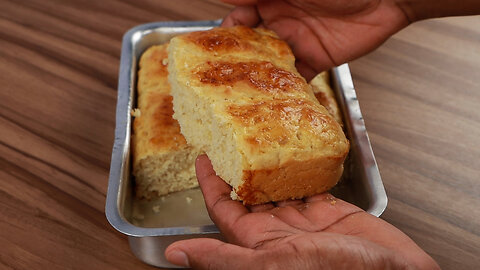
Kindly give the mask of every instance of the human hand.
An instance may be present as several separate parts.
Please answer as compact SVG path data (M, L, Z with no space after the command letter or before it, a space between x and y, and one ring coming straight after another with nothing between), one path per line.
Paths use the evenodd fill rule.
M393 34L409 24L409 20L401 7L393 0L221 0L237 6L224 20L222 26L246 25L252 27L259 25L274 31L291 46L293 52L297 59L297 69L308 81L320 72L354 59L367 53L378 47Z
M208 158L204 154L196 160L197 177L204 196L209 215L229 243L207 238L179 241L169 246L165 253L167 259L174 264L192 267L198 269L360 269L439 269L438 265L406 235L388 223L365 212L359 208L327 194L317 195L306 199L247 207L241 203L230 199L231 188L216 175Z

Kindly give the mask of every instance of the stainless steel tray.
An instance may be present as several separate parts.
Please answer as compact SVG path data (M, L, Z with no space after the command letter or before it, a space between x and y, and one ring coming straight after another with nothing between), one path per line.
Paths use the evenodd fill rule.
M130 30L124 35L120 65L117 104L115 138L112 155L106 206L106 216L111 225L120 232L128 235L132 252L140 259L149 264L161 267L176 267L165 260L164 251L168 245L179 240L200 237L222 238L218 230L208 217L200 190L196 189L171 194L149 202L137 200L133 193L133 178L131 174L130 156L131 110L135 105L137 66L140 55L151 45L167 42L170 38L178 34L207 29L219 25L220 21L179 22L161 22L141 25ZM351 150L346 162L345 171L341 183L331 191L336 196L360 207L375 216L380 216L387 204L387 197L378 170L360 110L348 65L344 64L332 70L332 84L344 116L346 132L351 144Z

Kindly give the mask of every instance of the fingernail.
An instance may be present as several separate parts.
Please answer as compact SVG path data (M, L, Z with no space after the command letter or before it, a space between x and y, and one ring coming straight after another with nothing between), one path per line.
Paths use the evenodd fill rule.
M167 260L176 265L182 266L185 267L190 267L187 255L184 252L180 250L172 250L174 251L169 252L167 256Z

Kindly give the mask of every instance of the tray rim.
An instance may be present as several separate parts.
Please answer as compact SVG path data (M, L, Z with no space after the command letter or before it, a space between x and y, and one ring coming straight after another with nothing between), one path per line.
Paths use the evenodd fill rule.
M176 28L187 27L214 27L220 25L221 19L205 21L172 21L156 22L139 25L128 30L123 37L119 72L114 143L112 152L105 211L108 222L118 231L129 236L135 237L164 236L197 234L214 234L220 232L215 225L189 226L166 228L153 228L139 227L132 224L120 214L119 199L119 194L123 179L124 167L124 160L129 158L128 142L130 138L131 121L130 112L132 108L130 97L133 87L134 76L132 70L134 57L133 52L134 40L140 38L150 31L160 28L172 27ZM379 217L386 208L388 200L373 152L361 113L348 64L346 63L331 70L337 77L345 96L349 96L350 105L346 107L350 114L358 116L352 128L354 134L360 142L358 146L360 151L360 159L370 165L365 170L369 184L375 194L369 194L372 204L366 212Z

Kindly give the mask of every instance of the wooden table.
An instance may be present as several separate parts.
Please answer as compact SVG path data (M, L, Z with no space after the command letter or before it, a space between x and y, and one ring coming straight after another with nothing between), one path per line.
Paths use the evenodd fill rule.
M231 8L214 0L201 1L181 0L169 1L73 0L0 0L0 269L153 269L136 259L130 251L125 236L115 231L106 221L104 207L114 130L117 78L122 35L130 28L146 22L169 20L203 20L223 17ZM443 269L480 269L480 111L480 16L434 20L417 23L400 32L373 53L350 64L362 109L389 199L388 208L382 217L404 231L439 262Z

